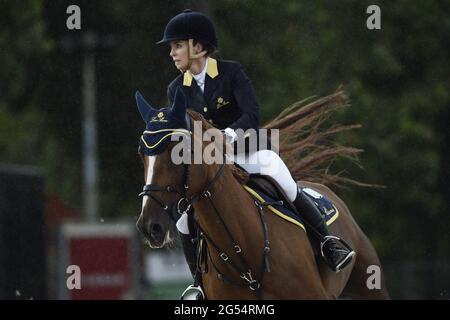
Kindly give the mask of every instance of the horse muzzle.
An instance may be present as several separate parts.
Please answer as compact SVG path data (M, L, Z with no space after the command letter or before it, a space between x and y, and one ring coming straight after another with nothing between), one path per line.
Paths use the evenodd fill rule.
M145 223L141 215L136 224L137 228L148 242L152 248L160 248L164 246L166 237L168 231L167 227L160 223L155 221L149 221Z

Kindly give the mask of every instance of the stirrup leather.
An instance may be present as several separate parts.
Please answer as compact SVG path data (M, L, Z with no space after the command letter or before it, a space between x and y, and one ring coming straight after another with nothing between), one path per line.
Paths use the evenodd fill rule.
M179 299L180 300L186 300L185 297L191 291L193 291L193 293L198 292L196 293L201 295L201 301L202 300L205 300L205 295L201 287L199 286L189 285L184 291L181 295ZM200 299L196 299L199 300L200 300Z

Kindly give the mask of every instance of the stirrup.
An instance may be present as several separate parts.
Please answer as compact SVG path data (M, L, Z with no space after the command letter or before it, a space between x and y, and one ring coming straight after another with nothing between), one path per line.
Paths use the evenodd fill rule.
M189 285L184 291L180 297L179 300L205 300L205 295L201 287L199 286L195 286L192 284L193 285Z
M348 264L355 255L355 253L353 249L342 239L334 236L325 236L323 241L321 241L320 246L320 251L322 256L329 266L337 273L339 273L342 269L344 267ZM349 252L341 261L338 265L334 267L330 264L323 251L323 248L327 241L331 240L333 239L341 243Z
M352 251L348 253L346 257L337 265L334 271L337 273L339 273L342 269L344 267L350 262L353 257L354 255L355 257L355 253L352 249Z

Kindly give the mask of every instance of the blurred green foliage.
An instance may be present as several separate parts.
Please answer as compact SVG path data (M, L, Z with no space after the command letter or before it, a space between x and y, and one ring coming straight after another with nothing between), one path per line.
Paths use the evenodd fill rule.
M65 50L60 41L65 37L76 41L84 31L91 30L101 36L114 35L119 43L113 48L96 52L101 204L102 216L139 215L140 203L136 196L142 186L142 169L136 153L138 138L144 126L134 106L133 93L138 88L156 105L166 104L166 86L179 73L170 62L167 47L156 46L167 21L182 9L188 7L205 11L215 22L219 37L219 58L241 61L254 84L261 107L264 122L295 101L314 95L327 95L343 83L352 102L352 107L336 115L331 121L363 124L363 129L341 136L342 142L366 150L361 159L364 169L346 167L347 174L362 181L384 185L384 189L355 188L348 190L337 190L384 259L411 258L448 258L450 238L449 188L450 168L449 130L450 48L450 1L387 1L249 1L193 1L189 2L161 1L42 1L0 1L0 143L1 161L40 165L48 172L48 189L59 194L74 207L80 208L81 146L81 50ZM69 31L66 27L66 7L77 3L82 9L82 31ZM366 7L375 3L381 7L382 30L366 29Z

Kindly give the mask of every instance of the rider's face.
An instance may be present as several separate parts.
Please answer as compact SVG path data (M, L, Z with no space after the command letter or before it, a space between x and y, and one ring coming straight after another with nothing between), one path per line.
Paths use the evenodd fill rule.
M171 50L170 53L170 57L172 58L177 69L185 70L188 66L189 61L188 52L188 41L186 40L178 40L170 42L170 46Z

